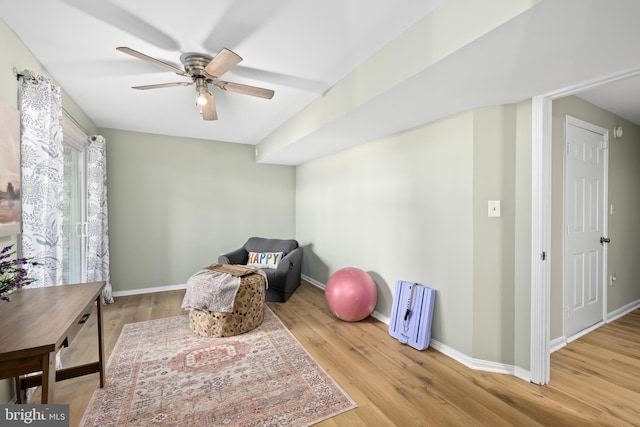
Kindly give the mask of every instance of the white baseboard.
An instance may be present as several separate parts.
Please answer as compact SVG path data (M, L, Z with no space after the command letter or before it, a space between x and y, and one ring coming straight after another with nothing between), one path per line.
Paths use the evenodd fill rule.
M431 348L440 352L462 364L470 368L476 369L472 367L473 359L469 356L461 352L443 344L436 340L431 339L429 344Z
M459 362L471 369L511 375L515 376L526 381L530 381L531 376L529 371L516 366L472 358L464 354L435 340L431 339L430 343L430 347ZM390 317L383 315L375 310L371 316L388 325L390 322ZM326 288L325 284L317 281L307 276L302 275L303 279L313 285L323 290Z
M326 284L320 282L305 275L302 275L302 278L314 286L324 291L326 288ZM390 322L390 318L376 311L375 311L370 315L388 326Z
M566 337L562 336L551 340L550 345L550 353L552 353L558 350L559 350L567 345L567 341Z
M385 324L388 325L390 324L390 317L382 315L382 314L376 311L375 311L370 315Z
M562 348L571 342L591 332L608 323L610 323L632 312L640 307L640 300L636 300L607 314L606 322L600 322L568 338L563 336L553 339L550 343L550 354Z
M606 322L602 321L599 322L583 330L578 332L570 337L566 337L566 340L567 344L572 342L585 335L593 331L606 324Z
M624 306L612 312L607 314L607 323L613 322L615 320L639 308L640 308L640 300L637 300Z
M531 373L530 371L517 366L515 366L514 374L513 375L518 378L528 382L531 382Z
M144 288L136 289L132 290L118 291L113 291L113 296L116 297L136 295L150 293L169 291L177 290L186 289L186 284L180 284L176 285L170 285L158 287Z
M430 343L430 347L461 363L471 369L506 374L511 375L529 382L531 381L531 375L530 371L517 366L471 358L469 356L432 339ZM603 325L606 322L602 322L576 335L569 340L563 336L556 338L550 342L550 354L564 347L569 342ZM608 314L606 323L609 323L639 308L640 308L640 300L626 305Z
M314 279L310 277L303 274L301 275L302 279L303 279L313 285L323 290L323 292L326 288L326 284L325 284Z
M430 347L455 360L469 368L475 370L511 375L528 382L531 382L531 375L530 371L517 366L501 363L473 358L467 355L441 343L431 338Z

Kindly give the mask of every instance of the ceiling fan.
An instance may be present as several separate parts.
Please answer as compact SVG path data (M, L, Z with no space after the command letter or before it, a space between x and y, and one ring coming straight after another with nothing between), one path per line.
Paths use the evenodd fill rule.
M183 53L180 58L184 66L184 70L126 47L118 47L117 50L146 61L180 75L191 79L191 81L156 84L132 87L133 89L142 90L179 86L196 85L197 103L201 108L202 115L204 120L218 120L213 94L209 89L210 84L226 91L270 99L275 95L273 90L242 84L217 80L226 72L243 60L240 56L228 49L224 48L214 57L205 54L195 53Z

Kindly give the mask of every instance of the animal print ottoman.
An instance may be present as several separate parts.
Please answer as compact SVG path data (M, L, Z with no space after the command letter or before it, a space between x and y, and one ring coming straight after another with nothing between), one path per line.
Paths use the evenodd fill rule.
M225 337L237 335L250 331L263 323L264 315L265 289L265 279L261 274L253 273L242 277L239 289L234 302L233 312L226 313L198 310L191 310L189 315L190 327L197 335L205 337Z

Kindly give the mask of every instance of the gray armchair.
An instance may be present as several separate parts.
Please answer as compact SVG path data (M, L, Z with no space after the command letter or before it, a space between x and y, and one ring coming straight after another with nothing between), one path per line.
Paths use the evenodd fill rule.
M300 284L301 276L302 249L296 240L271 239L256 237L252 237L240 248L227 253L221 254L218 259L218 263L223 264L234 264L247 265L248 257L249 252L284 252L284 256L278 263L276 268L263 268L262 270L266 273L268 281L268 288L266 294L266 301L279 302L286 302Z

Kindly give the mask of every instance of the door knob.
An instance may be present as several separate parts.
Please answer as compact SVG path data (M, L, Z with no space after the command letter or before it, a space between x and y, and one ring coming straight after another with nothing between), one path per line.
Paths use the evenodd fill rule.
M601 245L605 244L603 243L608 243L610 242L610 238L601 237L600 240Z

